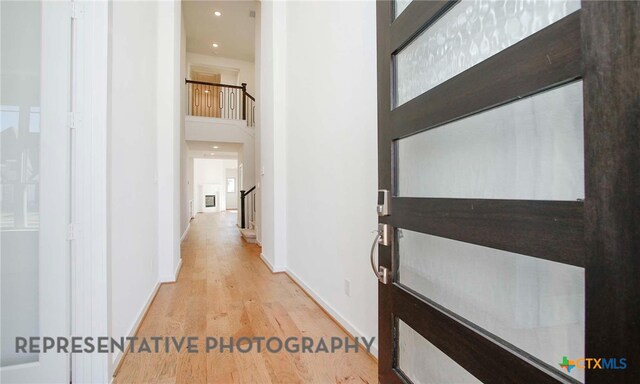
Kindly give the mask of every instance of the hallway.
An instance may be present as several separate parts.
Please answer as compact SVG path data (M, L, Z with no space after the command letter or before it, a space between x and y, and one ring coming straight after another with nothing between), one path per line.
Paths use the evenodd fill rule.
M113 383L366 383L377 383L377 363L361 348L359 352L313 353L227 352L222 353L217 349L208 353L204 352L204 340L206 336L238 339L242 337L311 337L316 341L320 338L345 337L346 333L284 273L272 274L260 259L260 247L243 242L236 227L236 212L228 212L200 214L192 221L189 233L182 245L183 265L176 283L162 284L137 333L137 337L168 336L198 336L200 343L200 353L127 353Z

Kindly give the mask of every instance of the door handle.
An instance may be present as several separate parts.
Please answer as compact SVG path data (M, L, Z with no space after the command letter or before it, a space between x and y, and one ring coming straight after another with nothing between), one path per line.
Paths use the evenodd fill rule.
M388 268L381 266L377 266L375 260L375 250L377 245L389 246L389 226L386 224L379 224L379 228L376 232L376 236L371 247L370 256L370 261L372 269L377 278L380 282L384 284L388 284L390 280L390 274Z

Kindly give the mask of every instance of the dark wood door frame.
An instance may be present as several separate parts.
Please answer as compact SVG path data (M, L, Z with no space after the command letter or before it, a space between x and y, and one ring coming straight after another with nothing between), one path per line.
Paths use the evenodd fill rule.
M583 81L585 161L585 202L536 202L532 201L392 198L391 216L379 217L381 223L578 266L585 268L585 357L627 357L628 367L623 370L585 370L587 383L640 383L640 63L640 2L611 2L583 1L581 9L393 110L393 55L456 3L441 1L415 1L393 22L393 2L379 1L377 7L378 81L378 128L379 188L394 191L394 140L578 79ZM447 310L414 294L400 285L379 283L379 377L381 383L398 383L408 380L397 368L396 356L397 336L394 323L400 318L477 378L485 382L562 382L568 379L536 361L515 354L503 345L488 340ZM393 246L379 246L379 264L395 272L397 253ZM472 212L466 208L471 201L480 210ZM540 238L549 244L542 250Z
M627 357L631 365L623 371L588 370L586 378L589 383L640 383L640 64L640 3L636 1L628 2L601 2L583 1L581 32L585 71L584 78L585 173L585 216L586 320L586 355L591 356Z

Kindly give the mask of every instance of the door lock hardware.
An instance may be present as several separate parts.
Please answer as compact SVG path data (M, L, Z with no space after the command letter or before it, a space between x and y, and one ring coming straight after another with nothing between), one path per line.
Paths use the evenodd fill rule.
M382 189L378 190L378 195L377 210L378 216L387 216L390 214L389 211L389 192L390 191Z
M377 276L379 281L384 284L388 284L390 281L390 276L389 269L383 266L379 266L378 273L377 271Z
M389 269L383 266L377 266L375 260L375 251L377 245L381 245L388 246L389 244L390 233L390 228L388 224L379 224L379 229L375 232L377 232L376 236L372 244L370 254L370 260L372 269L377 278L380 282L384 284L388 284L391 280L391 275Z
M388 224L385 224L379 223L378 228L378 232L380 235L377 242L381 245L388 246L389 246L390 242L389 243L390 236L389 231L390 233L390 228Z

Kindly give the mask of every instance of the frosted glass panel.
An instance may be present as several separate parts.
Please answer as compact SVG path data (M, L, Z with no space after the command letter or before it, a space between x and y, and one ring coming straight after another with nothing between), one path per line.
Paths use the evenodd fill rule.
M437 128L422 132L398 141L398 197L475 198L542 200L575 200L584 198L584 179L582 81L570 84L447 124Z
M414 330L401 320L398 320L398 366L403 373L415 384L473 384L481 382Z
M584 356L584 269L572 266L402 229L398 230L399 260L398 281L403 285L430 299L559 370L562 356ZM580 370L574 370L570 376L583 380Z
M39 336L39 273L40 199L40 83L41 3L33 1L17 2L3 0L0 4L1 24L1 65L0 119L1 187L0 262L1 276L0 315L1 353L0 366L4 367L38 361L38 354L16 354L15 349L15 336Z
M411 2L413 0L395 0L394 9L395 17L397 18L407 7Z
M501 0L462 0L396 55L396 107L425 92L551 24L580 8L580 1L572 0L535 0L531 1Z

